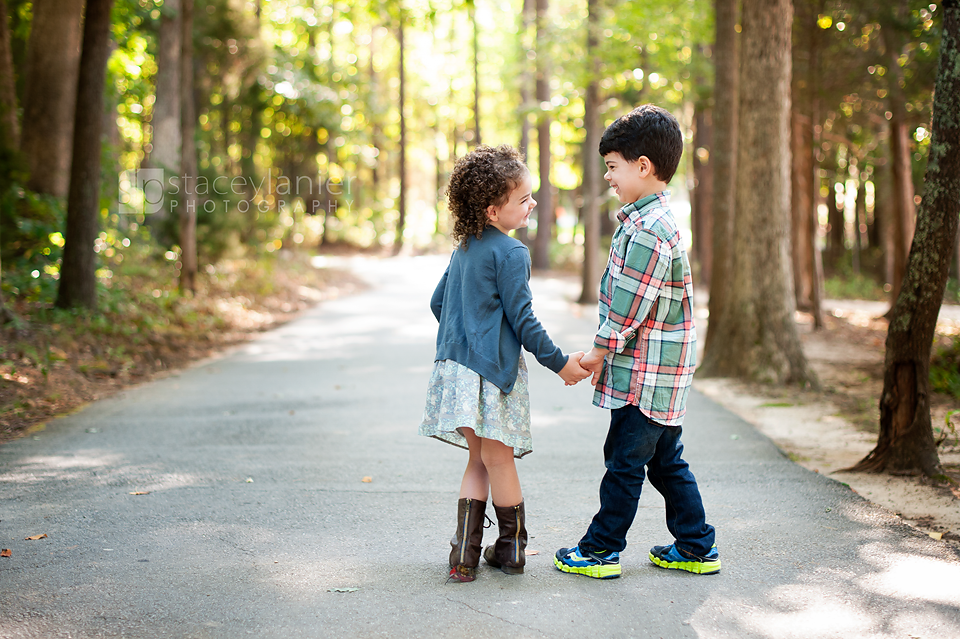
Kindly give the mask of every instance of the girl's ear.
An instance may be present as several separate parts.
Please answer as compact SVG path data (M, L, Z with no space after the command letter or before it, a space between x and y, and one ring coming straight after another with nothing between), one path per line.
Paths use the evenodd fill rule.
M489 205L486 210L486 216L488 221L492 222L496 222L498 217L497 208L493 205Z

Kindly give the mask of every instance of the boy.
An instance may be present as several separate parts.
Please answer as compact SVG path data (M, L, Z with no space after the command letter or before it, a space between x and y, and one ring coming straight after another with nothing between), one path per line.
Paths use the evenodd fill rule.
M679 164L683 143L680 127L671 113L652 105L644 105L621 117L605 130L598 148L608 169L604 177L625 205L619 213L620 225L613 236L609 261L600 283L600 324L591 351L581 359L581 366L593 373L592 383L596 388L593 404L611 410L611 422L604 448L606 472L600 484L600 509L577 546L558 550L553 561L558 570L603 579L620 577L619 553L626 548L626 534L634 519L645 476L666 501L666 524L676 543L652 548L648 557L656 566L702 574L718 574L720 567L714 528L707 523L696 480L682 457L681 426L695 365L696 339L692 308L693 295L690 266L670 209L667 187Z

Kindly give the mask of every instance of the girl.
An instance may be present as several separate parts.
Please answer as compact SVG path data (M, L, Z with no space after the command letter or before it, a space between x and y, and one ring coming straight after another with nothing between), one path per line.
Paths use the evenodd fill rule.
M527 248L507 233L526 226L536 203L531 194L531 177L518 151L506 145L496 147L480 146L456 163L447 190L448 205L454 220L453 238L457 245L450 262L433 295L430 307L439 321L436 360L430 381L420 433L470 450L460 489L456 533L451 542L449 577L461 582L473 581L479 561L487 496L491 493L499 527L498 540L482 552L486 563L509 574L523 574L527 537L523 499L514 459L532 452L526 366L521 355L521 345L534 355L539 363L559 374L568 386L590 375L578 365L583 352L566 356L555 346L533 313L529 281L531 265Z

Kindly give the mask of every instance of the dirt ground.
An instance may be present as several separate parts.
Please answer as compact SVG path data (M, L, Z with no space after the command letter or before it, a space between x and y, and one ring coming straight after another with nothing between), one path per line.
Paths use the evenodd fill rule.
M938 485L920 477L848 472L844 471L866 456L876 444L879 415L878 399L882 390L883 362L887 323L882 317L887 308L883 304L854 302L828 302L824 330L814 331L811 316L798 312L804 351L822 386L821 392L801 392L790 389L777 389L718 379L695 379L695 388L754 425L774 441L781 450L797 463L812 471L824 474L847 485L860 495L900 516L907 523L946 543L960 544L960 446L946 442L939 449L941 462L954 483ZM938 335L960 335L960 309L944 306L938 325ZM932 402L933 425L942 425L948 412L960 408L955 400L945 395L934 395Z

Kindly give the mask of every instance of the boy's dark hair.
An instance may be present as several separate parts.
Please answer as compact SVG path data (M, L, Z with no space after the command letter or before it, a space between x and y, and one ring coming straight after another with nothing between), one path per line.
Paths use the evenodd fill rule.
M522 157L518 150L508 145L494 147L480 145L465 156L457 160L446 189L448 207L454 219L453 238L457 245L464 245L466 238L472 235L479 239L489 222L486 211L490 205L503 206L507 201L511 192L520 185L527 170Z
M646 156L653 164L656 178L666 183L672 179L678 167L683 148L683 137L677 120L667 110L647 103L616 119L604 132L599 143L599 152L602 157L616 151L628 162L636 161L642 156Z

